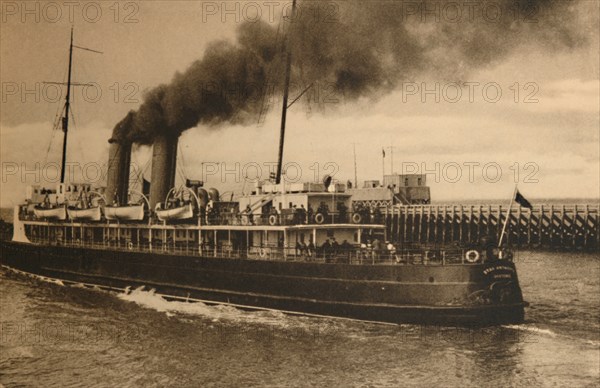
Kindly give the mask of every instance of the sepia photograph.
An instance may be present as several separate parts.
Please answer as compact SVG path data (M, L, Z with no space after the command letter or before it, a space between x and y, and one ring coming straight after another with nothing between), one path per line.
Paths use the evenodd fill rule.
M19 0L0 0L0 387L600 387L600 2L594 0Z

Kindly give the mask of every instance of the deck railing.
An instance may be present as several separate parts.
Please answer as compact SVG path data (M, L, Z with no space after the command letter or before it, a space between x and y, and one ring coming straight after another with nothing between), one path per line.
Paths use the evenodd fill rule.
M243 248L234 248L230 246L217 246L179 245L156 243L111 242L103 243L84 241L61 241L38 238L32 238L32 243L54 246L63 246L75 248L87 248L103 250L113 250L125 252L141 252L157 254L234 259L303 262L334 263L341 263L357 265L434 265L469 264L465 259L465 250L457 248L453 249L415 249L396 251L391 251L386 249L376 250L372 248L363 248L357 247L332 249L325 251L320 248L314 250L268 246L255 246Z

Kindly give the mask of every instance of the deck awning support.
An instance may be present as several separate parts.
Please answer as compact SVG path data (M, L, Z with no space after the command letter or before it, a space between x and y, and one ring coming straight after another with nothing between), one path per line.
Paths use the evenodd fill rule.
M286 230L284 228L283 233L284 240L283 243L283 247L284 259L287 259L287 251L288 241L287 243L288 238Z
M214 230L214 238L213 242L214 246L214 256L217 257L218 251L218 247L217 232L218 234L217 230Z

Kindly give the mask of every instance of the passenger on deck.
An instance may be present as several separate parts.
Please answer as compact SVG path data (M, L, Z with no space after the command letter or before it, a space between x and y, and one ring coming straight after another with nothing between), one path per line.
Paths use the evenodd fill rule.
M386 242L386 246L388 257L389 255L390 260L394 260L397 262L399 262L399 260L400 259L396 258L396 249L394 245L391 242L387 241Z
M350 260L352 245L348 243L348 241L347 240L343 240L342 244L340 246L340 251L344 258L344 262L348 263Z
M307 222L306 209L305 210L303 203L300 208L299 210L298 208L298 219L299 223L304 224Z
M250 225L253 225L253 215L252 210L249 204L246 206L245 213L247 217L248 221L249 226Z
M373 247L373 256L375 260L379 260L381 252L381 245L380 241L376 238L375 239L373 242L372 249Z
M327 204L324 203L326 202L321 202L321 203L318 209L317 208L317 212L323 214L326 218L329 213L329 208Z
M311 223L313 222L313 218L314 212L312 208L309 203L307 213L307 223Z
M42 205L43 208L49 208L51 207L49 195L46 192Z
M332 237L331 247L331 251L334 256L338 254L339 252L339 244L336 240L335 237Z
M315 251L315 246L312 240L311 238L307 246L307 254L309 258L313 258L312 257Z
M323 255L325 259L329 259L331 255L332 246L329 239L327 239L323 244L321 247L321 250Z
M347 222L347 208L344 203L339 203L337 207L338 212L339 216L339 222L343 223Z
M346 240L343 240L343 241L340 247L343 252L348 252L352 249L352 245Z
M212 201L209 201L209 202L206 207L206 224L209 225L210 225L212 221L212 217L213 213Z
M303 256L307 255L307 245L302 241L299 242L300 246L300 255Z
M367 238L366 242L361 244L362 258L365 259L372 260L372 247L371 240Z
M303 252L303 248L301 242L299 241L296 242L295 251L295 255L297 256L301 256Z

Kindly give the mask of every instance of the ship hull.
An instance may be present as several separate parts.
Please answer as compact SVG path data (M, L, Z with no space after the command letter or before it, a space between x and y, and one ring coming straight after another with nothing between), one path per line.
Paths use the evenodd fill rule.
M39 245L1 241L1 261L4 266L34 274L72 282L91 284L120 289L143 286L154 289L161 295L256 308L274 309L294 313L341 317L377 322L465 325L491 325L523 322L524 307L513 264L508 262L473 265L360 265L216 258L155 253ZM504 278L514 275L510 286L494 297L494 285L499 283L489 276L499 271Z

